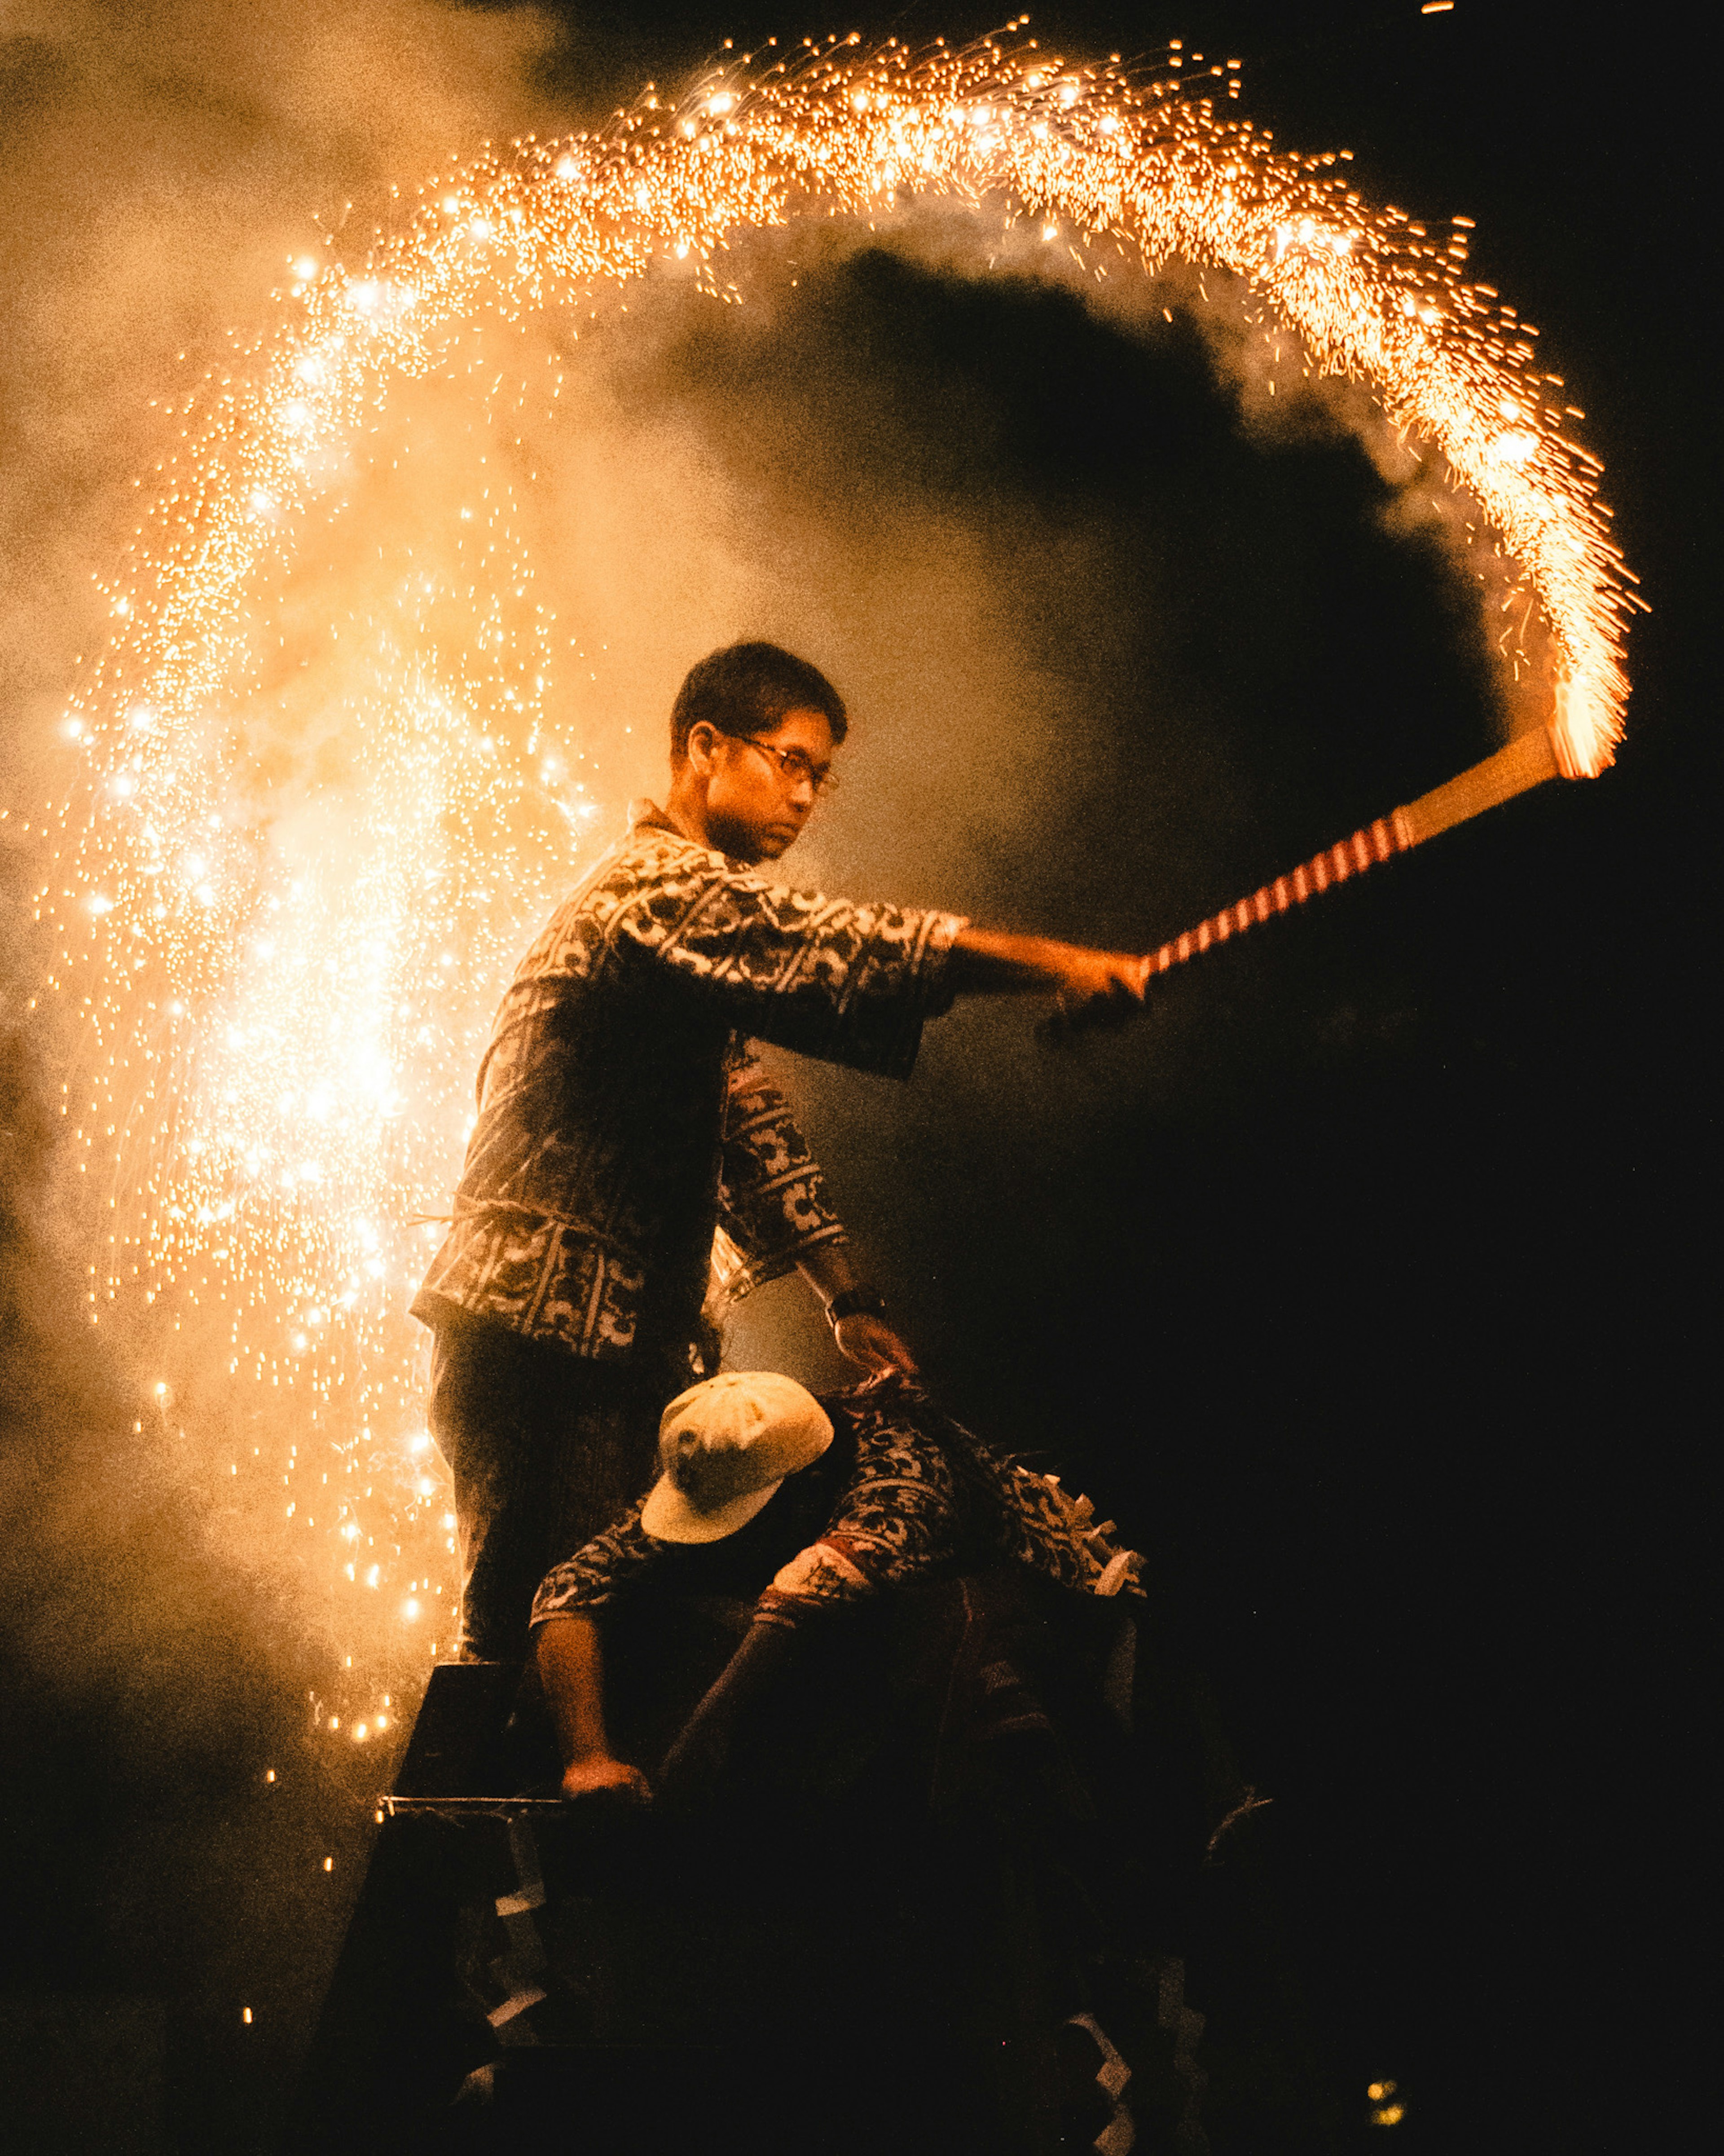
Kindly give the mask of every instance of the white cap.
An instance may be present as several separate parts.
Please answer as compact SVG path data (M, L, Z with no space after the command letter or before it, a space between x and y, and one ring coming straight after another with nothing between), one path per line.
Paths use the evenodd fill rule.
M723 1373L690 1389L670 1403L660 1420L659 1442L660 1478L644 1501L640 1517L643 1530L654 1539L681 1543L713 1543L736 1532L762 1510L785 1476L819 1459L832 1441L833 1424L813 1394L793 1379L775 1373Z

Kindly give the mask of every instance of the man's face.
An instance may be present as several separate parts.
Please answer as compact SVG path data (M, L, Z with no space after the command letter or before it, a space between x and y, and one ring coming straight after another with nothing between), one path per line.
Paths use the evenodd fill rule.
M747 863L777 860L794 843L811 814L834 756L834 742L826 716L811 708L790 711L777 724L744 738L724 735L705 725L694 728L690 737L690 758L706 782L706 813L713 838L725 853Z

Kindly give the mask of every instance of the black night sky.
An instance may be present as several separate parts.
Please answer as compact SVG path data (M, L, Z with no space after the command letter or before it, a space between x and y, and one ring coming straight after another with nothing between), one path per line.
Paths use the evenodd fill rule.
M1367 2148L1366 2082L1398 2079L1408 2151L1639 2153L1670 2146L1702 2030L1687 1984L1700 1814L1701 1332L1713 1319L1711 1087L1701 1078L1715 689L1701 650L1717 453L1696 83L1673 15L1384 0L1197 0L1183 8L1070 3L1030 26L1070 57L1187 46L1244 59L1248 115L1302 148L1349 147L1367 198L1477 220L1470 272L1517 303L1585 412L1619 540L1654 609L1633 631L1628 743L1599 781L1545 787L1171 978L1139 1030L1051 1060L1025 1046L1024 1013L967 1014L930 1034L913 1089L895 1098L817 1074L808 1117L845 1216L954 1413L1011 1445L1050 1448L1156 1563L1185 1653L1206 1671L1247 1775L1274 1799L1260 1851L1265 1929L1309 2052L1310 2114L1282 2147ZM824 270L772 331L684 350L679 393L696 403L730 369L844 398L846 451L822 471L783 470L800 433L724 445L799 490L814 521L878 455L914 458L927 487L1105 541L1121 603L1104 649L1050 617L1025 629L1073 689L1036 756L1038 820L959 890L905 889L1001 926L1146 948L1490 751L1493 715L1462 576L1432 543L1383 530L1383 482L1345 435L1254 447L1188 326L1130 343L1053 290L957 283L881 251ZM105 1990L168 2000L170 2119L181 2151L268 2149L294 2041L242 2050L205 1999L210 1958L266 1967L274 1995L314 1995L339 1929L270 1876L312 1843L357 1851L369 1816L348 1791L309 1791L285 1825L253 1816L252 1768L298 1726L252 1609L179 1532L198 1493L128 1480L126 1381L55 1344L44 1076L8 962L4 1232L48 1271L6 1268L0 1365L7 1548L27 1553L40 1507L79 1507L86 1561L72 1583L8 1558L4 1602L75 1630L80 1600L176 1537L136 1677L171 1726L162 1749L109 1748L100 1686L23 1681L1 1774L9 1994ZM966 38L990 23L926 5L832 20L655 5L578 8L553 78L574 122L770 30ZM1178 597L1178 669L1202 700L1152 754L1135 733L1148 646L1130 611L1142 563ZM927 716L942 805L999 781ZM847 803L854 858L915 863L914 829L869 837L865 803ZM206 1681L229 1701L219 1735L172 1704Z

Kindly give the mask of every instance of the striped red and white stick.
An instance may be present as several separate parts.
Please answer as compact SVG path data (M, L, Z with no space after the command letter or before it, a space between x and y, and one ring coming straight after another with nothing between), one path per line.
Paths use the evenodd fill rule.
M1455 779L1374 822L1159 948L1149 958L1150 975L1162 973L1330 888L1561 773L1551 730L1541 727L1520 737Z

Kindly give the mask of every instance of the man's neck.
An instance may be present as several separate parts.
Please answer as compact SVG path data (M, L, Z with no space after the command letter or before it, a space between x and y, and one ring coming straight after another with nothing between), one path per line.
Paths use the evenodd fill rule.
M713 842L705 826L704 819L690 814L673 793L660 813L662 819L685 837L702 846L712 847Z
M674 777L662 813L664 819L684 836L701 845L717 849L707 824L704 802L698 789L688 783L686 773Z
M766 856L736 851L726 844L712 828L706 814L705 800L698 783L687 784L680 778L674 779L662 813L664 820L690 841L720 853L745 866L755 866Z

